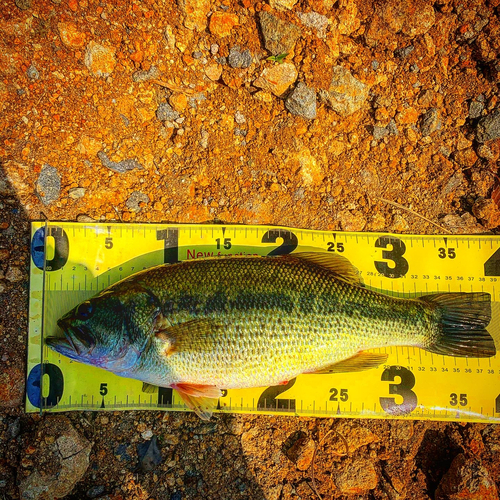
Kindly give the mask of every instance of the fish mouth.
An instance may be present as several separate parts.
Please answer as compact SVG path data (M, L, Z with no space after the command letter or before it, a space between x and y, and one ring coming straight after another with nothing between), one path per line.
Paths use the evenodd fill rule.
M58 325L64 333L64 337L49 337L45 339L45 343L51 348L57 352L73 359L80 357L84 354L90 354L95 345L91 333L85 327L79 326L69 325L62 320L58 320Z

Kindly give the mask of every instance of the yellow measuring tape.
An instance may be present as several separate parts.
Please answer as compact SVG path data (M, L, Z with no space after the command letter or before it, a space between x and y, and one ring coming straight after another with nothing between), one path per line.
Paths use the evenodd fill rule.
M254 254L274 255L300 251L336 252L346 256L360 272L366 286L385 293L403 297L439 292L482 291L491 293L493 317L488 329L495 339L497 351L500 346L500 238L493 236L429 236L331 232L259 226L43 223L32 223L32 246L27 390L26 407L28 412L42 411L141 409L186 410L176 391L162 387L153 393L143 393L141 382L122 378L100 369L74 362L43 346L43 337L57 335L56 320L74 306L119 280L140 270L160 264L220 255ZM387 364L365 372L324 375L303 375L279 387L224 391L219 403L220 410L237 413L273 413L316 416L398 418L500 422L500 355L490 358L460 358L437 355L416 348L394 347L379 351L389 353Z

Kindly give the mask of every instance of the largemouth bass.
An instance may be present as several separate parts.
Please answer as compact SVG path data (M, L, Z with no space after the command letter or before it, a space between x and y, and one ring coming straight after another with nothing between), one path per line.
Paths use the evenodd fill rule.
M66 338L47 338L47 344L54 350L72 359L108 370L118 375L177 390L187 405L203 419L209 418L222 389L245 388L278 385L304 373L331 373L363 370L376 367L386 360L388 355L366 351L387 346L415 346L437 354L456 356L487 357L496 355L495 343L485 328L491 320L490 294L484 293L440 293L413 299L394 298L363 287L355 268L342 256L318 253L302 253L278 257L235 257L189 261L158 266L138 273L115 284L77 306L58 321Z

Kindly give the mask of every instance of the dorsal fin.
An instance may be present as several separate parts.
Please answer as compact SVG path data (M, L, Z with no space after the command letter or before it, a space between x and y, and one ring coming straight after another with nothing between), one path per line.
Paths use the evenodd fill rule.
M337 253L311 252L299 252L291 254L291 256L310 262L330 270L349 283L359 286L363 286L363 282L359 272L347 258Z

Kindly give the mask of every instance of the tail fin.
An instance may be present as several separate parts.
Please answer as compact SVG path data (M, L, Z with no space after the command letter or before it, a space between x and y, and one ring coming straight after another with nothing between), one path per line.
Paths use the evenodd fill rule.
M438 354L462 357L476 357L480 358L494 356L496 352L495 344L493 339L486 329L491 320L491 294L481 292L475 293L459 293L448 293L434 294L420 297L420 300L434 305L440 313L441 333L433 345L424 347L429 351Z

